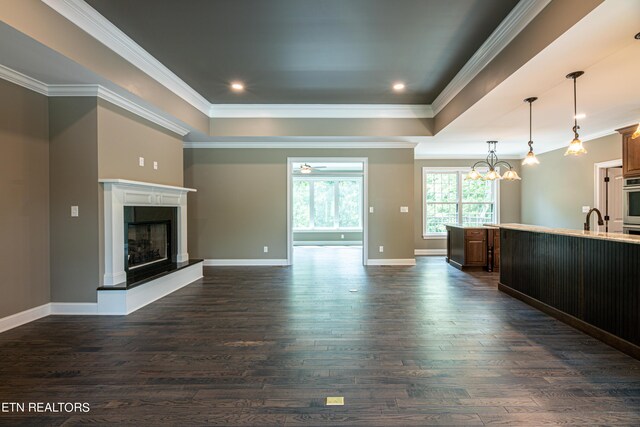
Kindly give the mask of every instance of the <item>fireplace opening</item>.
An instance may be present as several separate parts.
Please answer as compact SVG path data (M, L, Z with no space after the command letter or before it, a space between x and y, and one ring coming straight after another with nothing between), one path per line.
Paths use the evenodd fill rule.
M129 223L127 241L128 245L127 262L127 266L128 270L132 270L169 260L170 253L170 221L161 221L157 222L143 222Z
M124 261L128 285L142 281L161 273L176 263L177 221L177 210L172 207L124 206Z

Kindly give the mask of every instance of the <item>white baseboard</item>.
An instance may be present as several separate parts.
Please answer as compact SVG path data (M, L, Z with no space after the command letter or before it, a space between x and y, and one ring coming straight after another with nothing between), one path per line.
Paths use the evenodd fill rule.
M55 302L49 303L20 312L0 319L0 333L50 315L126 315L183 287L202 277L202 264L198 263L179 271L127 291L110 290L106 291L98 291L98 303L73 303ZM106 295L101 298L101 292Z
M447 250L445 249L415 249L415 255L418 256L445 256Z
M412 258L413 259L370 259L367 261L367 265L372 266L386 266L384 265L393 266L395 265L400 266L409 266L416 265L416 260Z
M50 314L50 304L45 304L5 317L0 319L0 333L47 316Z
M363 244L362 241L347 241L340 240L336 241L296 241L292 244L295 246L360 246Z
M284 266L288 265L286 259L204 259L204 266Z
M69 303L52 302L50 305L50 315L98 315L98 308L97 303Z
M126 315L131 313L203 277L203 263L198 263L128 290L98 290L98 297L97 312L101 315Z

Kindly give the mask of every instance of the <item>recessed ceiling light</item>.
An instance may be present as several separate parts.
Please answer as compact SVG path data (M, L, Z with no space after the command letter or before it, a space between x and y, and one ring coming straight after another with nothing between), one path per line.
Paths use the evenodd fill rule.
M232 82L231 84L231 88L233 91L240 92L244 90L244 85L240 82Z
M404 90L406 86L405 83L401 82L395 82L392 87L394 91L402 91Z
M634 36L636 38L634 39L640 40L640 32L638 33Z

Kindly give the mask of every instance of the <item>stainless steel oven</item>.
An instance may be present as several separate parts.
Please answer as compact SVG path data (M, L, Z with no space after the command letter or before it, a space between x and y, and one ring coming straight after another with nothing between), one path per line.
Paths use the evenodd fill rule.
M631 225L640 225L640 178L627 178L624 182L623 192L624 200L623 208L624 210L624 215L623 220L624 226Z
M635 235L640 235L640 226L626 225L624 226L623 227L623 232L624 234Z

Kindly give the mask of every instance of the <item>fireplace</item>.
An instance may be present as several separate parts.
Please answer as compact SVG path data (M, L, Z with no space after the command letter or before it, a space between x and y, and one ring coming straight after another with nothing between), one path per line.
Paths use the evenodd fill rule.
M176 238L176 208L168 207L144 206L124 206L124 263L128 281L137 280L146 275L150 276L166 266L176 262L176 253L173 243Z
M154 277L170 268L172 264L179 267L190 261L187 251L187 194L195 189L117 179L101 179L104 191L104 241L103 248L104 272L102 285L106 288L125 285L129 286ZM148 225L162 223L162 227L148 227ZM136 254L131 265L130 254ZM130 238L130 228L134 229Z
M125 244L125 255L127 259L127 270L132 270L160 263L166 263L170 261L170 236L169 232L171 223L170 221L163 221L159 222L145 222L129 223L127 240Z

